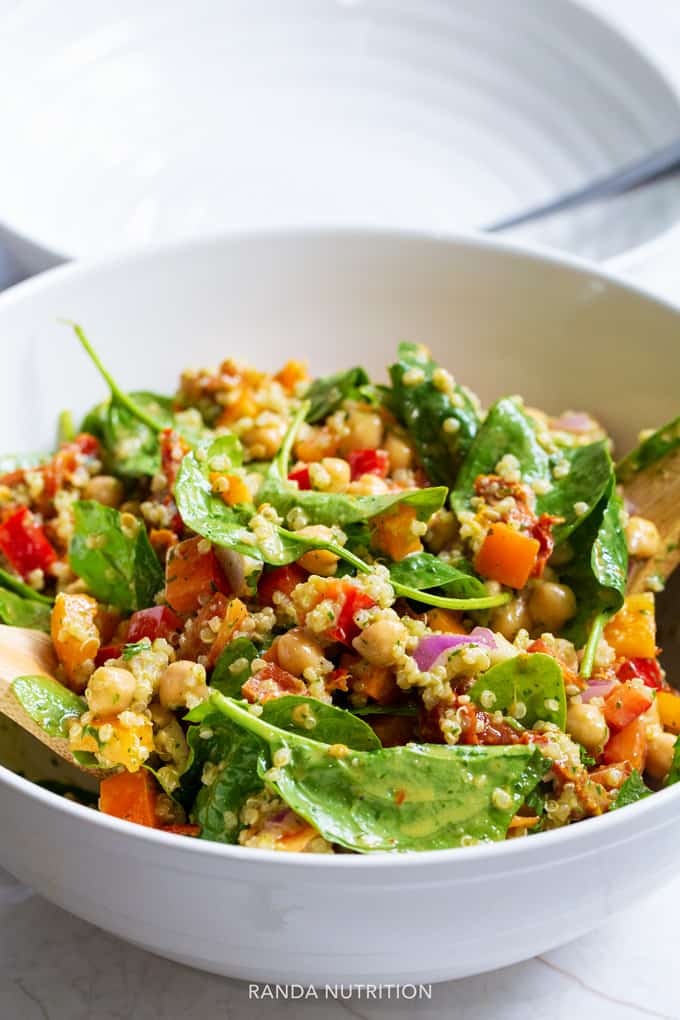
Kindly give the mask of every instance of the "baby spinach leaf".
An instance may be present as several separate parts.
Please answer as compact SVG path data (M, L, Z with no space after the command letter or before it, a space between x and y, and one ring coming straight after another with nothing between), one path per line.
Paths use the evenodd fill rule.
M418 707L413 703L386 705L379 705L376 703L371 703L364 706L350 709L353 714L360 717L379 715L383 715L407 717L416 717L419 713Z
M58 418L57 435L57 441L59 445L70 443L76 438L76 430L72 412L67 409L61 411Z
M24 710L50 737L67 739L68 735L68 721L74 718L79 718L88 709L85 700L69 690L53 678L43 675L18 677L11 684L12 692Z
M548 490L536 497L536 514L550 514L564 519L562 523L555 525L552 536L559 545L572 531L583 523L584 515L577 514L576 507L585 503L592 511L603 495L612 477L613 466L605 442L598 442L584 446L561 449L558 455L549 455L539 443L534 421L525 413L518 398L506 397L498 401L490 410L478 432L456 480L451 502L457 512L468 509L475 492L475 480L479 475L494 474L499 461L509 453L517 458L522 482L526 484L542 483ZM561 477L554 477L553 469L559 461L566 461L569 471Z
M430 553L423 552L410 555L398 562L389 564L391 582L408 586L419 591L437 587L443 587L447 595L455 597L484 597L487 593L483 583L471 573L444 561Z
M612 810L624 807L637 802L642 799L652 794L652 792L644 783L637 769L634 769L630 775L624 782L620 788L616 797L610 808Z
M242 685L248 680L250 673L250 664L259 654L258 649L247 637L241 637L230 642L221 653L217 661L210 679L210 686L219 691L226 696L240 697ZM243 659L245 663L242 668L235 670L231 666Z
M49 634L50 630L51 612L50 607L44 603L23 597L4 587L0 587L0 622L10 626L23 627L43 631Z
M376 733L369 725L347 710L331 705L326 704L314 698L294 695L286 695L266 702L261 718L273 726L329 745L342 744L349 748L364 751L370 751L381 747L381 743Z
M111 399L103 420L101 438L111 468L116 474L133 478L153 475L160 470L161 462L158 431L149 427L125 406ZM172 401L168 398L144 391L136 391L128 395L134 404L163 428L173 427Z
M26 584L18 577L0 568L0 586L19 595L25 599L41 603L45 605L52 605L53 599L41 594Z
M680 416L657 430L624 457L616 466L617 479L622 483L629 481L638 472L645 469L672 452L680 446Z
M288 733L253 715L233 701L213 693L213 706L266 744L271 758L282 748L288 751L288 762L269 771L262 757L257 764L261 776L291 808L316 827L325 838L357 852L425 850L455 847L471 840L503 840L512 816L545 773L546 766L538 750L522 745L489 747L414 745L367 751L355 751L339 757L329 753L329 746L296 734Z
M572 558L561 570L560 578L574 590L579 608L576 616L568 625L563 634L579 647L583 646L594 618L602 614L605 619L617 612L623 604L626 586L628 557L625 534L621 521L623 504L616 491L615 481L612 476L605 494L596 508L570 538Z
M309 405L306 415L306 420L312 424L319 422L338 409L342 402L347 399L362 399L361 387L370 383L369 377L363 368L355 367L345 371L315 379L306 391L305 398Z
M164 584L163 572L149 541L146 530L141 522L136 520L134 528L123 528L119 512L94 501L79 501L74 504L74 532L69 549L69 559L72 569L86 584L92 594L102 602L109 603L124 612L134 611L152 606L156 595Z
M203 722L190 728L187 735L191 758L176 795L181 804L193 801L190 817L201 826L201 838L231 844L237 842L239 830L243 827L239 819L239 813L247 798L262 789L262 781L257 772L258 760L265 751L262 743L256 736L213 711ZM210 777L210 764L214 775Z
M475 404L465 388L455 385L452 394L436 387L433 377L439 366L431 359L420 345L402 342L398 349L398 361L389 368L392 387L387 393L386 400L391 409L406 428L416 445L420 459L429 478L436 484L451 485L477 431L479 420ZM422 380L409 385L407 373L422 373ZM444 426L449 419L458 424L454 431L447 431Z
M531 728L539 720L553 723L563 730L566 723L566 697L562 671L554 658L541 653L521 654L496 665L480 676L467 693L475 703L488 708L484 695L490 692L496 697L491 710L512 714L511 707L522 703L526 710L520 721L524 727Z

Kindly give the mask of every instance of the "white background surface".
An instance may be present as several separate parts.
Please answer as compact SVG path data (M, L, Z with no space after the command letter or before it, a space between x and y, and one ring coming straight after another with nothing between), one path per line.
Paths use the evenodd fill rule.
M430 1002L370 1002L357 997L348 1002L249 1002L247 985L188 970L132 948L55 908L0 872L0 1020L178 1020L183 1017L218 1018L332 1018L344 1016L436 1020L449 1016L470 1020L525 1020L528 1014L554 1020L577 1017L589 1020L615 1020L639 1017L680 1018L680 998L676 978L680 945L680 881L654 892L654 860L649 860L650 898L643 906L625 912L603 929L543 957L498 972L434 987ZM680 84L680 0L588 0L594 8L608 11L651 51ZM675 286L674 251L680 255L680 240L666 250L663 263L637 267L635 276L671 292ZM564 875L564 896L579 879L577 872ZM626 875L620 875L621 905L626 902ZM526 911L540 911L541 903L527 903ZM3 278L3 259L0 251L0 282ZM680 271L677 294L680 299Z

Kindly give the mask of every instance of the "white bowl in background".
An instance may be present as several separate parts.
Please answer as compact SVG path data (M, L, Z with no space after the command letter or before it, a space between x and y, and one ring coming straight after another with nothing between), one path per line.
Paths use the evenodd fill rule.
M60 317L78 319L124 386L170 390L181 368L237 354L269 370L291 356L308 359L314 373L358 363L381 374L400 338L418 339L486 401L501 393L523 392L529 402L555 412L567 406L585 407L600 416L623 446L633 442L640 426L657 424L677 413L680 375L680 313L576 261L538 255L498 241L471 238L445 241L413 234L366 232L305 232L218 239L58 268L0 296L0 352L3 367L0 430L3 448L35 448L53 441L55 414L66 406L81 412L103 396L101 383ZM0 767L0 864L56 903L112 933L176 961L250 980L315 982L436 981L499 967L549 949L582 934L676 873L680 839L680 785L663 791L633 807L556 831L497 845L419 854L327 857L257 851L180 838L137 827L69 802Z
M21 0L0 13L0 218L10 250L26 272L36 272L64 258L97 255L140 243L178 240L215 231L320 226L396 227L446 233L479 226L570 189L671 139L680 124L679 96L652 63L609 23L570 0L339 0L193 0L122 0L106 5L80 0ZM680 181L672 180L651 191L532 228L532 238L588 257L603 258L635 247L665 231L680 214Z

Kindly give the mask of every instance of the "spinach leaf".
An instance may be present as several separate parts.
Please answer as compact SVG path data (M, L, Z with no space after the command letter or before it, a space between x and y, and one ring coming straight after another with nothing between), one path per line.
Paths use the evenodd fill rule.
M3 587L0 587L0 622L10 626L23 627L43 631L49 634L50 630L51 612L50 607L44 603L23 597Z
M627 548L625 534L621 522L623 503L616 491L615 481L612 476L605 494L596 508L570 538L573 558L561 569L560 578L574 590L579 608L576 616L567 626L563 634L578 647L583 647L594 618L600 616L606 620L623 606L627 577Z
M257 762L260 775L285 802L330 840L357 852L423 850L453 847L473 839L486 841L504 839L511 817L545 773L546 766L538 750L522 745L489 747L414 745L367 751L355 751L344 757L331 756L327 745L296 734L288 733L253 715L233 701L213 693L212 705L235 723L262 740L268 747L270 758L280 749L288 750L288 763L268 771L264 757ZM499 800L508 806L498 807Z
M52 605L53 601L52 599L37 592L18 577L0 568L0 586L19 595L23 598L32 601L38 602L45 605Z
M72 412L66 409L59 413L57 433L57 440L59 445L70 443L76 438L76 431Z
M361 717L379 715L385 715L407 717L416 717L419 713L418 707L412 703L388 705L379 705L375 702L361 707L348 709L355 715Z
M624 807L637 802L642 799L652 794L652 792L644 783L637 769L634 769L630 775L624 782L620 788L616 797L610 808L612 810Z
M645 469L672 452L680 446L680 416L657 430L623 458L616 466L617 479L622 483L629 481L638 472Z
M68 720L80 717L87 709L87 704L84 699L72 692L57 681L45 675L17 677L11 684L12 692L24 710L50 737L67 739L68 735Z
M371 751L381 747L381 742L373 729L354 714L346 710L309 697L293 695L286 695L267 701L263 708L262 718L269 724L282 730L330 745L342 744L349 748L364 751Z
M582 525L585 516L577 514L575 506L585 503L592 511L605 492L612 478L613 467L605 442L597 442L586 446L561 449L558 455L549 455L539 443L534 422L524 411L518 398L509 397L500 399L490 410L474 440L457 478L451 501L456 512L469 509L471 499L475 493L475 480L479 475L494 474L499 461L509 453L517 458L522 481L527 484L542 483L548 490L536 498L536 511L539 515L544 513L564 518L563 522L554 527L553 536L556 544L563 542L574 529ZM558 461L566 461L569 471L556 479L552 471Z
M124 405L113 400L109 403L102 425L101 439L111 467L119 475L132 478L155 475L160 469L161 459L158 432L143 422ZM138 391L128 394L131 400L163 428L170 428L174 424L171 399L144 391Z
M75 530L69 546L69 559L72 569L85 583L95 597L114 606L123 612L134 611L152 606L156 595L165 582L163 572L149 541L146 530L141 522L135 521L133 528L123 528L120 512L93 501L77 501L73 506Z
M345 399L362 399L363 395L361 388L370 383L369 377L363 368L355 367L345 371L315 379L306 391L305 398L309 405L306 415L306 420L311 424L321 421L336 410Z
M447 595L455 597L484 597L487 592L482 582L467 569L452 565L429 553L424 552L413 554L398 562L389 564L391 582L406 585L418 591L436 587L443 587Z
M247 798L262 789L262 781L257 772L258 762L264 751L261 741L255 736L214 711L201 723L190 728L187 735L191 758L177 795L180 802L194 801L190 817L201 826L200 838L231 844L237 842L239 830L243 827L239 820L239 813ZM214 774L210 779L210 764Z
M680 781L680 739L676 739L674 750L674 754L670 770L663 784L664 787L670 786Z
M255 645L247 637L239 637L228 644L218 658L210 679L210 686L226 696L240 697L242 685L247 681L250 675L250 664L259 654ZM241 669L233 670L232 666L241 660L245 660L245 665Z
M419 344L401 343L398 349L398 361L389 368L392 387L386 398L391 409L406 428L416 445L421 462L429 478L436 484L451 485L478 429L479 419L475 403L466 389L456 384L451 394L436 387L433 377L439 367ZM404 380L413 372L422 374L422 379L413 385ZM450 420L455 422L454 430L448 432L445 423Z
M526 711L520 720L523 726L530 728L539 720L553 723L563 730L566 723L566 698L562 671L553 657L540 653L519 655L496 665L480 676L467 693L475 703L486 707L484 695L490 692L495 696L492 710L512 714L511 707L518 704L524 704Z

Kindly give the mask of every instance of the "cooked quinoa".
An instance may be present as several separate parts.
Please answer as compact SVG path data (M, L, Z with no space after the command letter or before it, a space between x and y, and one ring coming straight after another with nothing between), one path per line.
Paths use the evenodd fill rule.
M305 853L396 851L462 846L529 835L623 806L680 777L675 735L680 731L680 702L657 659L653 592L626 594L628 559L652 559L660 541L653 522L624 513L607 433L591 416L570 410L555 418L510 396L487 409L420 345L401 344L387 387L374 385L361 367L312 380L305 365L291 360L274 374L227 357L216 369L186 369L172 397L117 389L75 428L62 415L59 447L51 456L0 458L0 622L49 632L60 665L50 697L59 710L64 746L82 767L99 770L100 810L146 826L249 848ZM47 679L17 678L14 693L30 714Z

